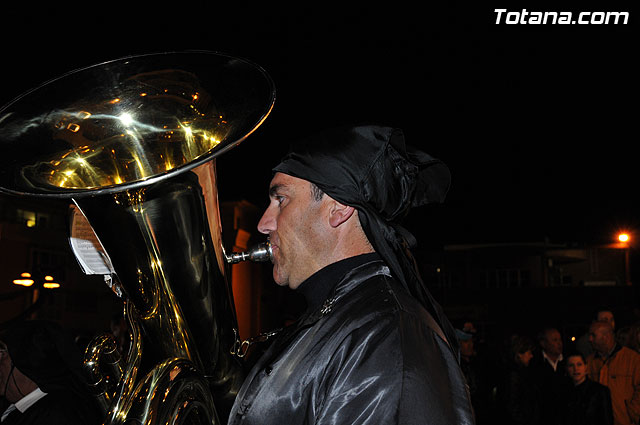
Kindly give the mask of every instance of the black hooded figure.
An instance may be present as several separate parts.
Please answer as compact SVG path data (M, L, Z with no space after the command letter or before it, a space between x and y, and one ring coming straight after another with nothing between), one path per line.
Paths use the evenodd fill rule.
M90 396L84 382L81 369L82 361L81 353L71 337L61 326L54 322L38 320L30 320L15 324L0 334L0 383L5 409L2 415L2 425L90 425L100 423L95 402Z
M336 261L312 274L296 288L307 299L308 309L293 325L285 328L257 362L243 384L230 415L229 424L423 424L454 425L475 423L467 386L460 368L457 341L453 328L423 282L410 250L416 240L400 223L411 208L443 201L450 184L450 170L439 160L406 145L402 130L374 125L337 128L294 143L289 152L275 168L271 191L277 178L285 175L310 182L331 199L355 209L361 227L373 251Z

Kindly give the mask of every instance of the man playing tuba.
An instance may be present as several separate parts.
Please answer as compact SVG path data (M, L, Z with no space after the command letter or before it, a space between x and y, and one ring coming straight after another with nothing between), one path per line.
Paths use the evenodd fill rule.
M228 422L234 424L473 424L474 420L465 380L458 365L457 342L451 326L425 287L408 250L413 237L397 223L411 207L443 201L451 179L447 167L437 159L406 146L401 130L383 127L363 126L335 129L297 143L274 171L269 190L270 202L258 225L259 231L269 236L273 252L273 276L275 281L303 294L308 304L306 312L292 325L284 329L249 373L235 401Z

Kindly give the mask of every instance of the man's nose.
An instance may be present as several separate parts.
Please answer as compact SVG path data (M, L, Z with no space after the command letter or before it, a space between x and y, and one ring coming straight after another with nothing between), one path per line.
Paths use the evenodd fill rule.
M272 210L269 206L263 214L259 222L257 227L259 231L264 234L269 234L276 230L276 225L275 214L270 210Z

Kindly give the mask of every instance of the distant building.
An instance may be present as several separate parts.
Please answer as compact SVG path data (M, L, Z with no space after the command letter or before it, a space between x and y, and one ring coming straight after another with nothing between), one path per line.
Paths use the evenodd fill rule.
M416 257L425 281L436 299L442 304L450 319L455 323L471 320L482 329L481 333L492 334L499 340L510 332L529 332L532 336L545 324L559 328L567 338L579 336L586 331L596 308L607 305L617 311L620 322L632 323L640 319L636 310L637 296L635 287L629 283L628 250L619 244L596 246L578 246L545 242L533 243L502 243L445 245L442 250L417 252Z
M83 274L70 248L68 234L70 216L68 201L33 199L0 195L0 323L22 318L38 318L58 321L80 336L95 330L108 331L111 314L121 303L104 283L102 276L87 276ZM28 286L13 283L26 273L30 274L34 283ZM60 287L48 290L42 286L45 282L59 283ZM50 280L45 281L45 276L51 276Z
M575 246L542 242L538 243L473 244L465 245L449 245L444 247L439 284L451 288L528 288L551 287L597 286L620 286L629 284L625 261L625 249L617 245L599 246Z

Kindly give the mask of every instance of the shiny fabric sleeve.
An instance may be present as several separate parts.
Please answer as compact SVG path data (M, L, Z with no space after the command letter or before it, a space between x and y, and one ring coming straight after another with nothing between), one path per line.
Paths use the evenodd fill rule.
M392 425L396 424L445 425L472 425L474 420L466 382L452 350L431 328L429 315L397 282L386 274L387 268L374 261L348 276L337 288L335 296L322 309L310 314L282 333L257 362L241 388L229 418L229 425Z
M334 354L325 380L322 384L326 396L317 413L317 424L327 425L352 424L356 425L397 423L396 419L402 387L402 382L393 375L402 368L402 361L397 334L386 332L374 332L360 328L349 335L342 343L338 351Z
M408 314L399 314L392 323L382 318L373 323L356 329L347 336L333 356L326 378L321 384L325 397L316 414L317 424L327 425L410 424L444 425L473 423L467 411L456 411L456 407L465 406L467 394L455 394L450 380L463 380L461 373L452 355L449 363L446 358L450 351L443 341L430 330L425 324Z

